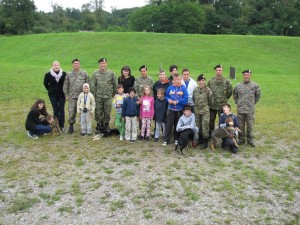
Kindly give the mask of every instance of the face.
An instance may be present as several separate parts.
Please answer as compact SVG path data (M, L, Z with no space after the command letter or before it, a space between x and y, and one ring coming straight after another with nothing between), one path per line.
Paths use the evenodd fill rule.
M129 75L129 70L123 70L122 72L124 76L124 77L128 77Z
M88 86L84 86L83 89L83 91L86 92L84 93L89 92L89 90Z
M73 65L73 69L75 70L79 70L80 66L80 62L78 61L74 61L72 65Z
M176 72L177 74L177 68L174 68L171 72L172 77Z
M100 70L106 70L107 66L107 62L106 61L104 62L100 62L99 64Z
M40 110L44 107L44 103L39 103L38 106L39 110Z
M147 72L146 68L142 68L140 71L142 77L147 77Z
M176 86L180 86L181 84L181 77L174 77L173 81L173 85Z
M215 70L216 76L222 76L222 74L223 68L216 68Z
M164 96L162 93L158 92L157 93L157 97L158 99L162 99Z
M184 71L182 75L183 75L183 79L184 81L188 81L190 78L190 72L188 71Z
M198 81L199 87L201 87L201 88L205 86L205 79L201 79L203 80Z
M129 95L132 99L135 95L135 92L133 91L132 90L129 94Z
M249 73L244 73L243 76L245 82L249 82L251 78L251 74Z
M183 112L185 116L189 117L191 114L192 113L191 110L184 110L184 112Z
M52 69L56 72L60 70L60 63L58 61L54 61L52 65Z
M118 94L123 94L124 90L124 88L118 88L117 90Z
M166 79L166 75L165 72L161 72L159 75L159 79L161 82L165 80Z
M147 96L150 95L151 92L149 88L145 88L144 91L146 96L147 94Z
M228 106L224 106L223 109L223 111L226 115L230 113L230 108Z

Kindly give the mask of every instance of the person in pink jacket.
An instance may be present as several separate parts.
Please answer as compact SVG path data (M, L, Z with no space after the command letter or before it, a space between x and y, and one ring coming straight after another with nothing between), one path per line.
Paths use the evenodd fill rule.
M151 122L152 118L153 120L154 112L154 99L152 95L152 90L150 86L144 86L141 99L140 100L140 118L142 123L141 130L140 140L146 139L148 141L150 140Z

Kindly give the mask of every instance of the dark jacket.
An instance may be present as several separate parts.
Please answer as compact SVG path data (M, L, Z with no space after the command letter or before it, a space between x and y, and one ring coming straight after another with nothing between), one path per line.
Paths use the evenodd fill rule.
M65 97L63 90L64 80L65 80L66 72L63 72L61 77L58 83L55 78L49 72L45 74L44 81L44 85L48 92L48 96L50 97L54 97L58 98Z
M46 121L44 116L47 116L45 115L41 115L39 110L35 109L30 109L32 110L28 113L25 125L26 130L33 132L35 132L35 126L38 124L44 125L48 125L48 122Z
M128 97L126 99L125 97L122 107L122 117L129 116L127 117L132 117L136 116L139 117L140 109L139 111L139 106L136 102L138 101L138 98L136 97L132 98Z
M165 123L166 121L166 116L168 108L168 102L166 102L165 98L161 99L156 98L154 104L154 112L155 110L154 119L156 122Z
M232 118L234 123L234 127L239 127L238 119L237 116L231 113L227 115L224 113L223 112L220 116L219 123L219 128L221 124L225 124L225 121L227 117L231 117ZM225 125L228 126L228 124Z
M163 83L159 81L156 81L153 86L153 95L156 100L157 96L157 91L159 88L163 88L166 92L167 89L170 85L169 81L167 78Z
M118 84L122 84L124 89L124 93L128 93L129 95L129 91L128 91L130 87L133 87L135 79L136 78L132 75L129 76L129 77L123 80L122 79L121 75L119 78L118 76Z

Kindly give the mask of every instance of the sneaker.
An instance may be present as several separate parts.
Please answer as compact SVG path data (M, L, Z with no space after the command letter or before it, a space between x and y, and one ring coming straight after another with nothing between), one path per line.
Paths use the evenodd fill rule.
M63 128L62 126L61 131L64 132L65 130L64 126Z
M146 141L149 142L150 140L150 138L148 137L146 137Z
M123 141L123 136L120 136L120 141Z
M32 134L31 134L29 131L27 134L27 135L29 138L37 140L35 139L39 139L38 138L36 135Z
M136 141L134 140L130 140L130 143L134 143Z
M174 144L177 145L178 145L178 140L175 140Z
M164 143L163 141L163 146L165 146L169 143L165 141Z
M85 136L87 134L85 133L81 133L81 136Z
M154 138L154 142L157 142L159 139L158 138Z

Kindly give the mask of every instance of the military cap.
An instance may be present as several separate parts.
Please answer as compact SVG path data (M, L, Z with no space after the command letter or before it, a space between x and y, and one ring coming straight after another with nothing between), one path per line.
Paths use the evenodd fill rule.
M205 76L202 74L200 74L197 79L197 81L206 80Z
M243 71L242 74L247 73L251 73L249 74L253 73L248 69L247 69Z
M145 68L147 71L147 66L146 65L142 65L141 67L140 65L139 71L140 71Z
M72 62L73 63L77 61L79 62L81 61L77 58L75 59L73 59Z
M98 61L98 63L103 62L107 62L107 59L105 58L100 58Z
M218 68L223 68L222 65L219 64L215 66L214 69L214 70Z

